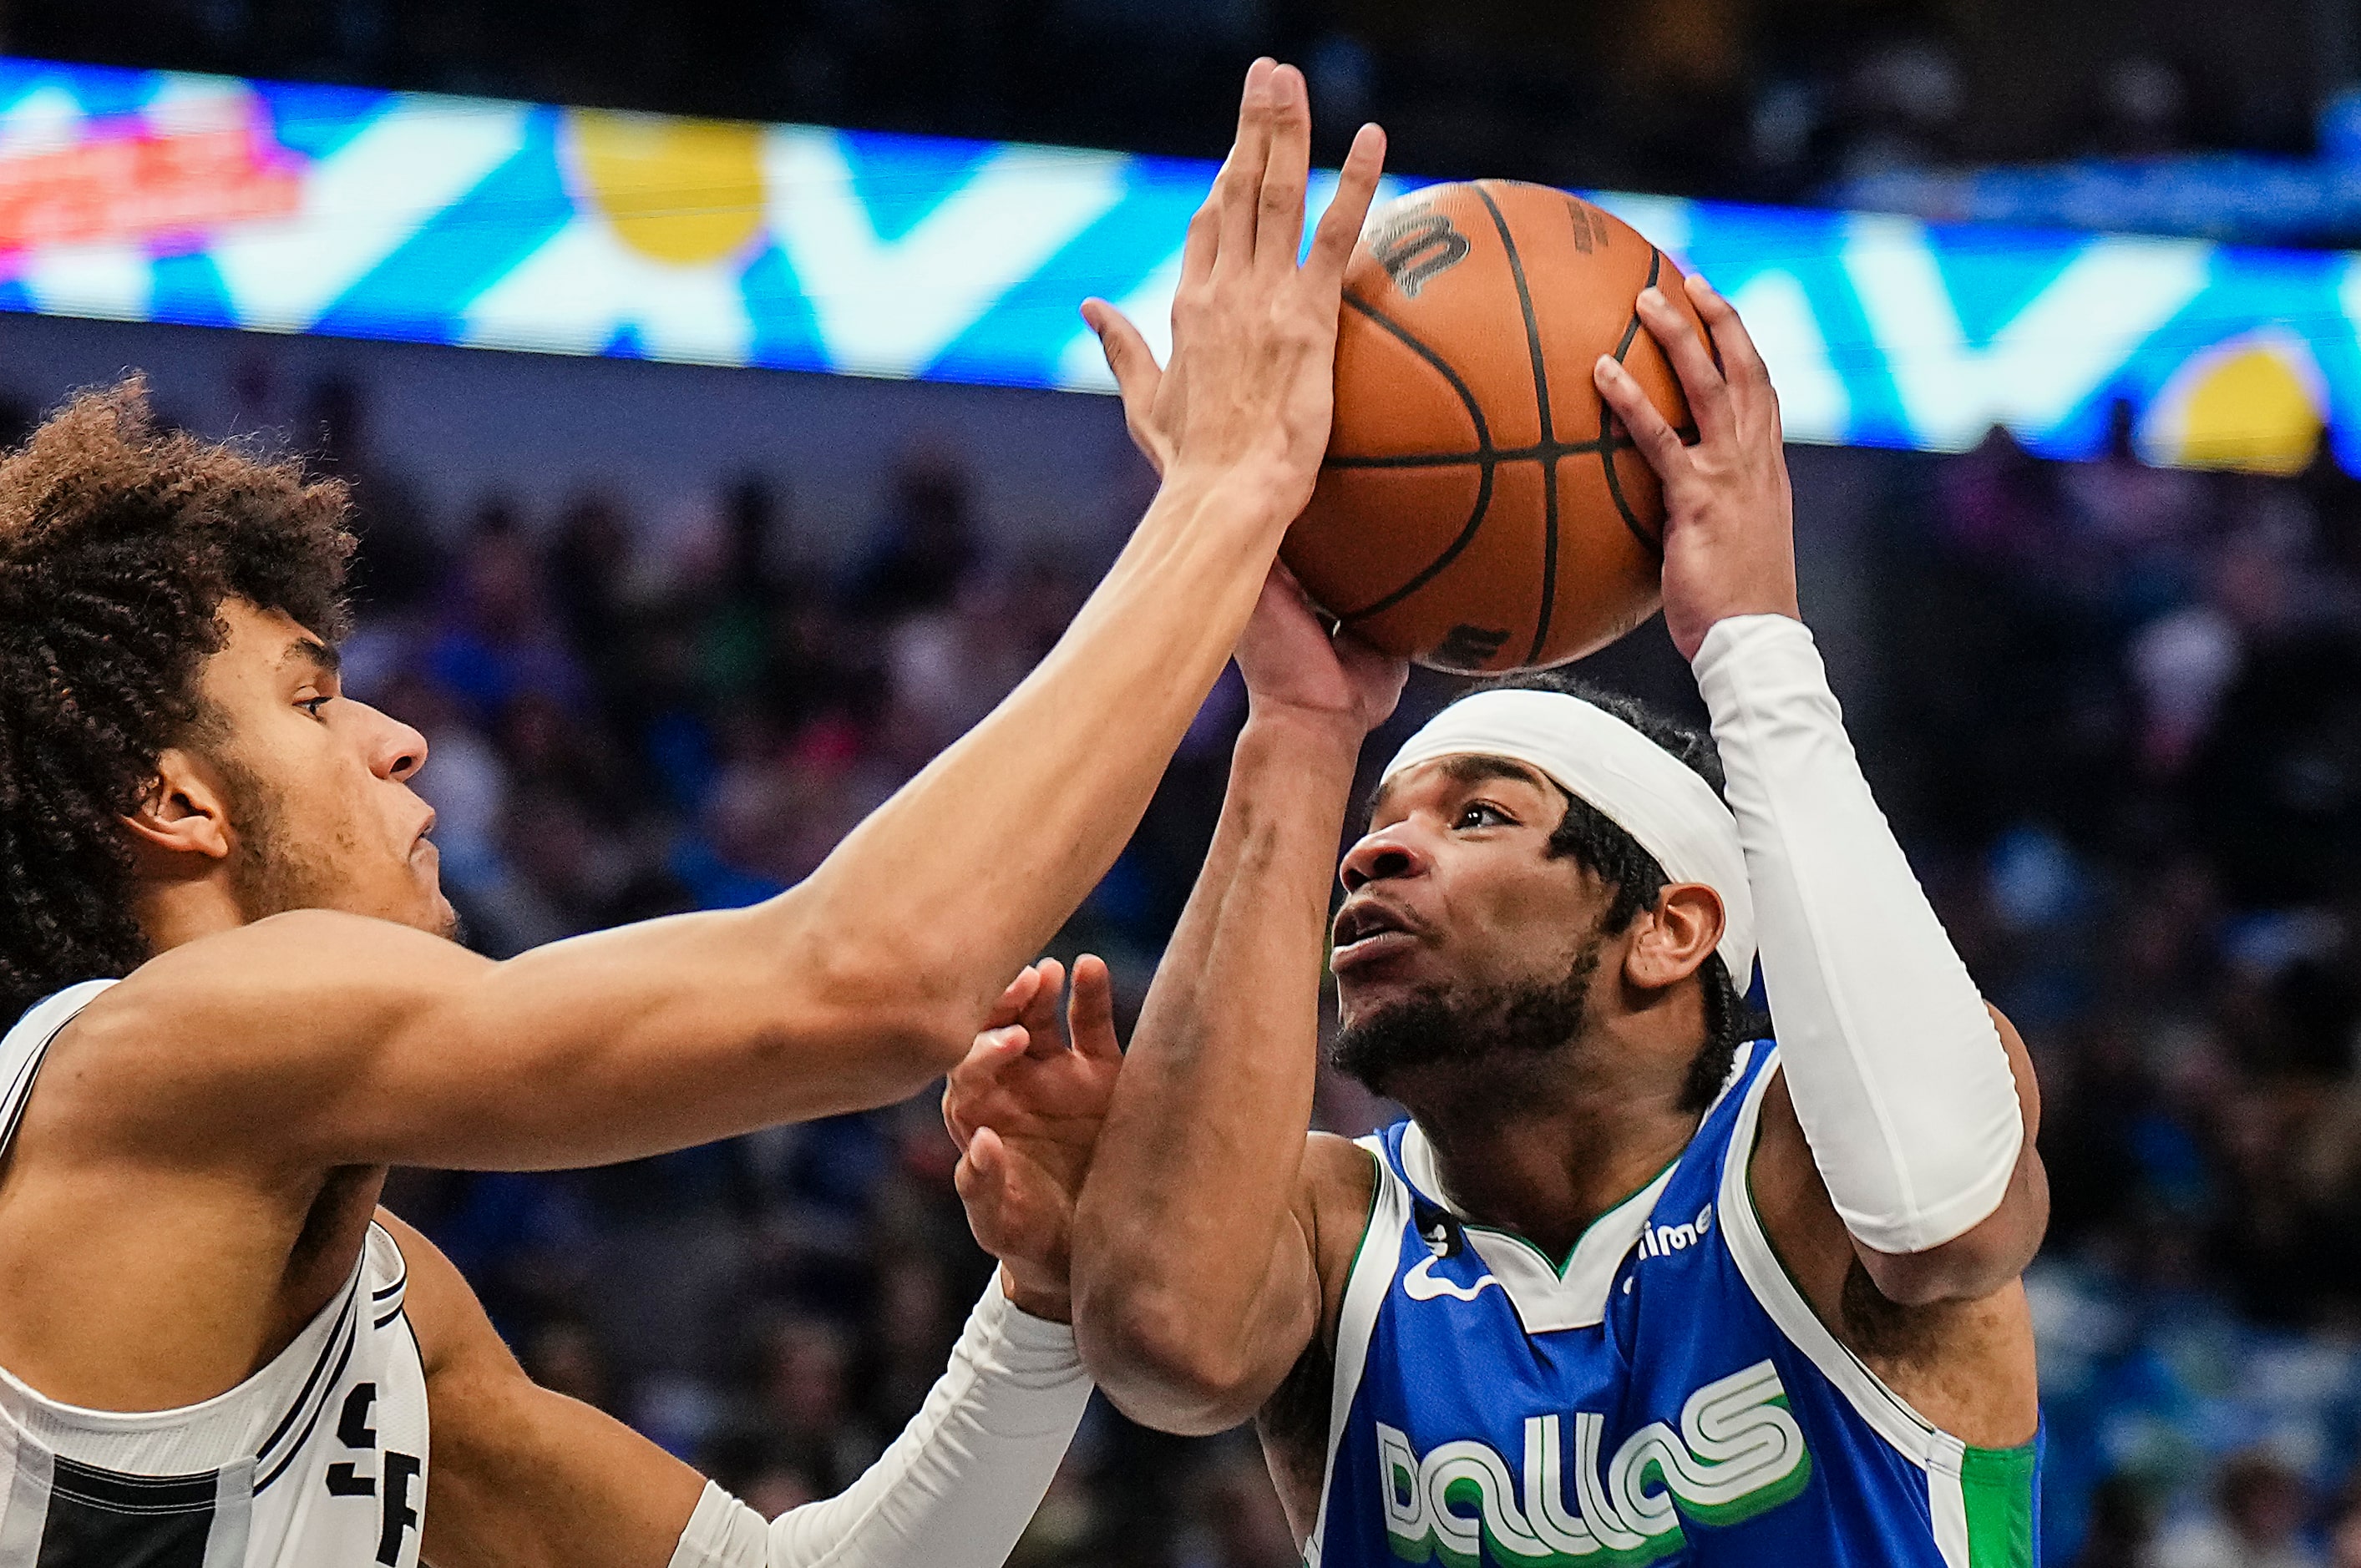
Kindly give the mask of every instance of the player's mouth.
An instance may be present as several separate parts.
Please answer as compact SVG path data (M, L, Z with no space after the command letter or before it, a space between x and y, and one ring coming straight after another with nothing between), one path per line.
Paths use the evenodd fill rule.
M1372 899L1359 899L1348 902L1337 916L1332 932L1331 970L1339 975L1380 962L1415 948L1422 939L1415 923L1402 912Z

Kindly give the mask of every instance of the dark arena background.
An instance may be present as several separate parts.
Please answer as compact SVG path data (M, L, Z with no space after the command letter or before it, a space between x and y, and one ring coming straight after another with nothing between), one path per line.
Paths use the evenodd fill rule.
M1152 493L1073 309L1092 291L1154 317L1252 55L1305 62L1325 161L1364 118L1386 124L1398 182L1501 174L1586 190L1729 292L1763 339L1787 410L1806 603L1876 792L1982 988L2019 1024L2040 1067L2055 1222L2032 1276L2048 1444L2043 1527L2050 1563L2190 1568L2361 1566L2361 18L2345 0L1472 0L1439 6L1372 0L6 0L0 42L0 389L11 440L71 389L143 367L168 420L302 452L355 486L363 540L350 688L425 731L446 884L476 945L495 956L635 917L750 902L803 878L849 828L1001 697L1050 645ZM770 1513L848 1483L917 1408L985 1270L950 1183L955 1152L929 1098L631 1166L544 1177L401 1171L387 1200L459 1263L535 1377L618 1414ZM1148 1434L1099 1405L1015 1560L1026 1568L1285 1568L1296 1556L1249 1433L1191 1442ZM1208 702L1132 846L1057 946L1107 955L1134 1009L1203 855L1244 701L1233 675ZM1659 622L1588 662L1601 681L1700 712ZM1453 689L1424 674L1368 754L1381 757ZM1323 1089L1323 1122L1359 1133L1383 1113L1340 1079Z

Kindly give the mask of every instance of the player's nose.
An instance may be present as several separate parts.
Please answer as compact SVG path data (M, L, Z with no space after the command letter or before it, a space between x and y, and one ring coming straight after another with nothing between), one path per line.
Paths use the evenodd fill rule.
M406 782L422 768L428 755L428 742L420 730L363 704L371 725L368 740L370 770L382 778Z
M1347 852L1340 865L1339 879L1348 894L1373 882L1393 880L1421 874L1428 868L1427 859L1410 839L1396 829L1390 828L1365 836Z

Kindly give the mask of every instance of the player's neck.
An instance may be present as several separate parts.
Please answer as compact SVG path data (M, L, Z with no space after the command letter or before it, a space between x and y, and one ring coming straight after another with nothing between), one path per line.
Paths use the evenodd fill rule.
M206 876L168 881L147 880L138 884L134 895L134 918L147 939L150 954L159 954L199 938L233 929L248 923L247 917L226 884L226 878L217 872Z
M1498 1059L1406 1076L1397 1094L1417 1121L1433 1149L1445 1199L1469 1219L1521 1234L1554 1257L1563 1257L1594 1221L1652 1180L1693 1138L1700 1116L1681 1104L1682 1079L1645 1061L1618 1056L1613 1047L1580 1040L1562 1051L1510 1065Z

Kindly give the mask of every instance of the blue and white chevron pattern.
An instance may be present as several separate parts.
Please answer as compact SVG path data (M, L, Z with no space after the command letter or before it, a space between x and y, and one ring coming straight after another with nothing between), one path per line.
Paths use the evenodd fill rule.
M1074 307L1090 293L1113 299L1159 336L1186 222L1211 180L1211 164L1106 153L770 126L717 125L520 104L0 60L0 309L887 377L1104 389L1107 378ZM2117 404L2130 405L2145 452L2158 460L2291 467L2323 432L2345 467L2361 473L2361 257L2084 234L1949 227L1857 213L1773 209L1608 193L1597 198L1734 298L1774 367L1791 434L1799 440L1942 450L1971 447L1996 424L2046 455L2084 456L2100 448Z

